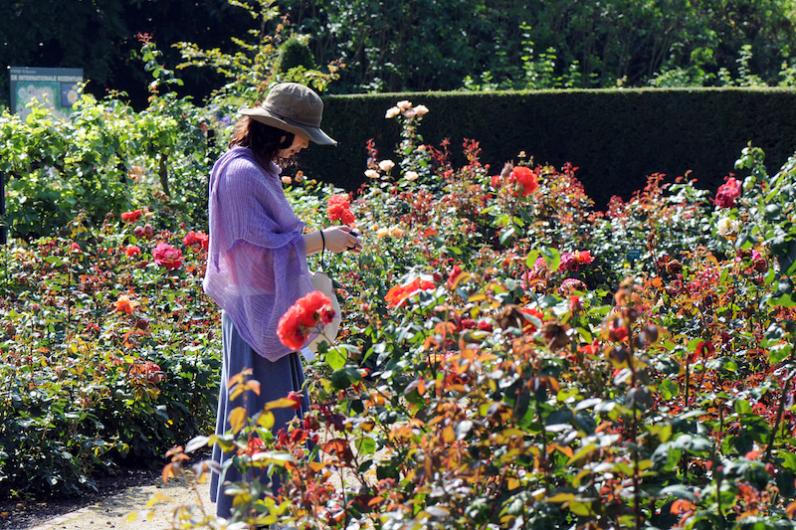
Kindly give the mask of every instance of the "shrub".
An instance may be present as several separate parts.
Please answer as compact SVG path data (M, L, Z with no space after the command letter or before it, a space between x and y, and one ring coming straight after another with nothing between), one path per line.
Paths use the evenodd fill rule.
M121 464L155 463L174 443L210 427L217 393L220 362L215 308L200 293L206 249L181 243L181 233L151 229L149 212L120 226L111 218L99 229L88 229L79 217L65 235L38 239L30 243L16 242L7 251L12 257L0 307L0 417L0 485L4 495L25 496L32 494L75 494L92 487L97 474L113 473ZM176 270L157 264L152 256L157 242L171 241L184 250L185 262Z
M698 178L702 188L715 189L733 165L738 153L750 141L764 149L768 156L767 170L772 171L792 154L796 119L796 94L788 89L657 89L518 91L475 93L447 92L325 96L324 129L340 143L335 148L311 149L302 155L302 164L310 175L349 190L356 190L366 179L362 173L351 169L362 165L368 156L363 146L371 137L378 145L393 145L399 140L399 130L377 119L396 100L423 101L432 112L424 124L424 135L429 143L437 143L448 137L452 146L460 145L465 138L478 138L482 152L482 161L497 171L505 160L516 160L519 152L534 153L536 163L560 167L567 161L580 168L578 175L586 190L600 207L604 207L614 194L627 199L632 191L644 187L646 175L663 172L672 180L681 175ZM457 166L466 163L465 157L457 150L452 155Z
M291 398L274 401L249 419L237 415L230 432L191 440L186 452L214 443L238 456L227 465L285 475L283 488L273 496L258 479L228 485L236 500L231 520L242 525L285 524L301 528L521 528L624 527L745 528L749 523L774 528L789 527L796 507L795 423L792 411L794 323L793 276L796 271L792 221L795 156L774 177L767 174L760 148L746 147L736 165L742 187L729 180L718 201L686 179L668 186L655 177L627 202L614 200L609 211L595 214L572 165L559 168L531 163L527 157L495 174L480 163L476 142L465 143L465 166L452 165L445 146L425 145L419 132L420 108L401 101L390 114L402 124L396 163L385 163L373 144L369 145L369 184L350 205L366 240L362 254L333 256L329 268L340 286L346 319L337 342L322 348L307 380L313 410L284 430L271 432L273 409L294 406ZM206 511L187 505L177 510L178 520L216 524ZM187 470L188 455L179 447L165 474ZM243 373L231 382L234 391L251 391ZM188 473L206 473L211 467L199 464Z
M316 70L317 66L311 51L307 45L299 39L295 37L291 37L280 46L279 59L279 70L284 73L288 72L293 68L298 67L302 67L307 70Z

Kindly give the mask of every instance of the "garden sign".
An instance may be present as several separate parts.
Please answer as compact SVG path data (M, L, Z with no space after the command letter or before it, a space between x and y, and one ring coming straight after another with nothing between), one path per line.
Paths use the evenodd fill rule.
M83 68L48 68L26 67L10 67L10 93L11 107L13 112L25 118L30 111L26 106L31 99L35 98L54 110L55 114L64 117L71 109L72 104L77 100L78 94L77 84L83 81Z

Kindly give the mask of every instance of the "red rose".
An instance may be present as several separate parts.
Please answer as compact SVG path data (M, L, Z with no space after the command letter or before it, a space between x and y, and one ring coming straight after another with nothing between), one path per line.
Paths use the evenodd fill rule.
M455 283L460 274L461 274L462 270L458 265L455 265L451 271L447 280L446 284L449 289L453 289Z
M161 241L155 248L153 252L154 261L159 265L163 266L170 270L178 269L182 264L182 252L178 249L167 243Z
M430 290L436 288L433 282L419 278L415 278L414 280L404 285L395 286L390 289L384 299L388 302L388 307L401 307L408 298L416 292L420 290Z
M128 245L124 250L125 253L128 257L132 257L140 254L141 252L140 248L138 246L134 245Z
M321 291L313 291L307 295L301 298L287 310L280 319L277 329L277 334L282 344L294 350L299 350L303 347L309 332L321 324L328 324L334 319L335 315L331 300Z
M192 230L187 233L183 239L184 246L195 248L196 250L203 249L207 249L209 244L209 240L208 235L200 231L196 232Z
M725 183L718 188L716 196L714 200L715 205L721 208L729 208L734 206L736 200L741 194L741 182L734 178L727 178Z
M135 209L137 210L125 212L121 214L121 218L123 222L130 223L136 222L142 216L143 212L141 209Z
M538 188L538 177L531 169L525 166L515 166L512 170L509 176L508 180L517 186L517 191L523 198L535 192Z
M330 221L339 221L347 225L353 225L356 219L350 209L350 203L348 195L341 194L332 196L329 198L327 206L327 214Z

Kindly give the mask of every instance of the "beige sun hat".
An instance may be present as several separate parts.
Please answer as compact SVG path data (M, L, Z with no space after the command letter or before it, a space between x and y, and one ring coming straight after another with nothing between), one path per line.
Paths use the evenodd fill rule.
M264 102L257 107L240 109L240 114L248 116L257 121L293 133L305 134L311 141L321 145L336 145L337 141L333 139L320 129L323 107L323 103L319 95L311 89L298 83L278 83L271 88Z

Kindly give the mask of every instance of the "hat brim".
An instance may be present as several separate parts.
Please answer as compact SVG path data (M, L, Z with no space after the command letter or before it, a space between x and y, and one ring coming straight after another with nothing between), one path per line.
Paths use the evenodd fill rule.
M311 127L293 122L292 120L279 118L271 114L265 109L261 107L249 108L239 110L240 114L248 116L257 121L295 134L302 134L306 136L313 142L320 145L337 145L337 141L332 138L319 128L315 127Z

